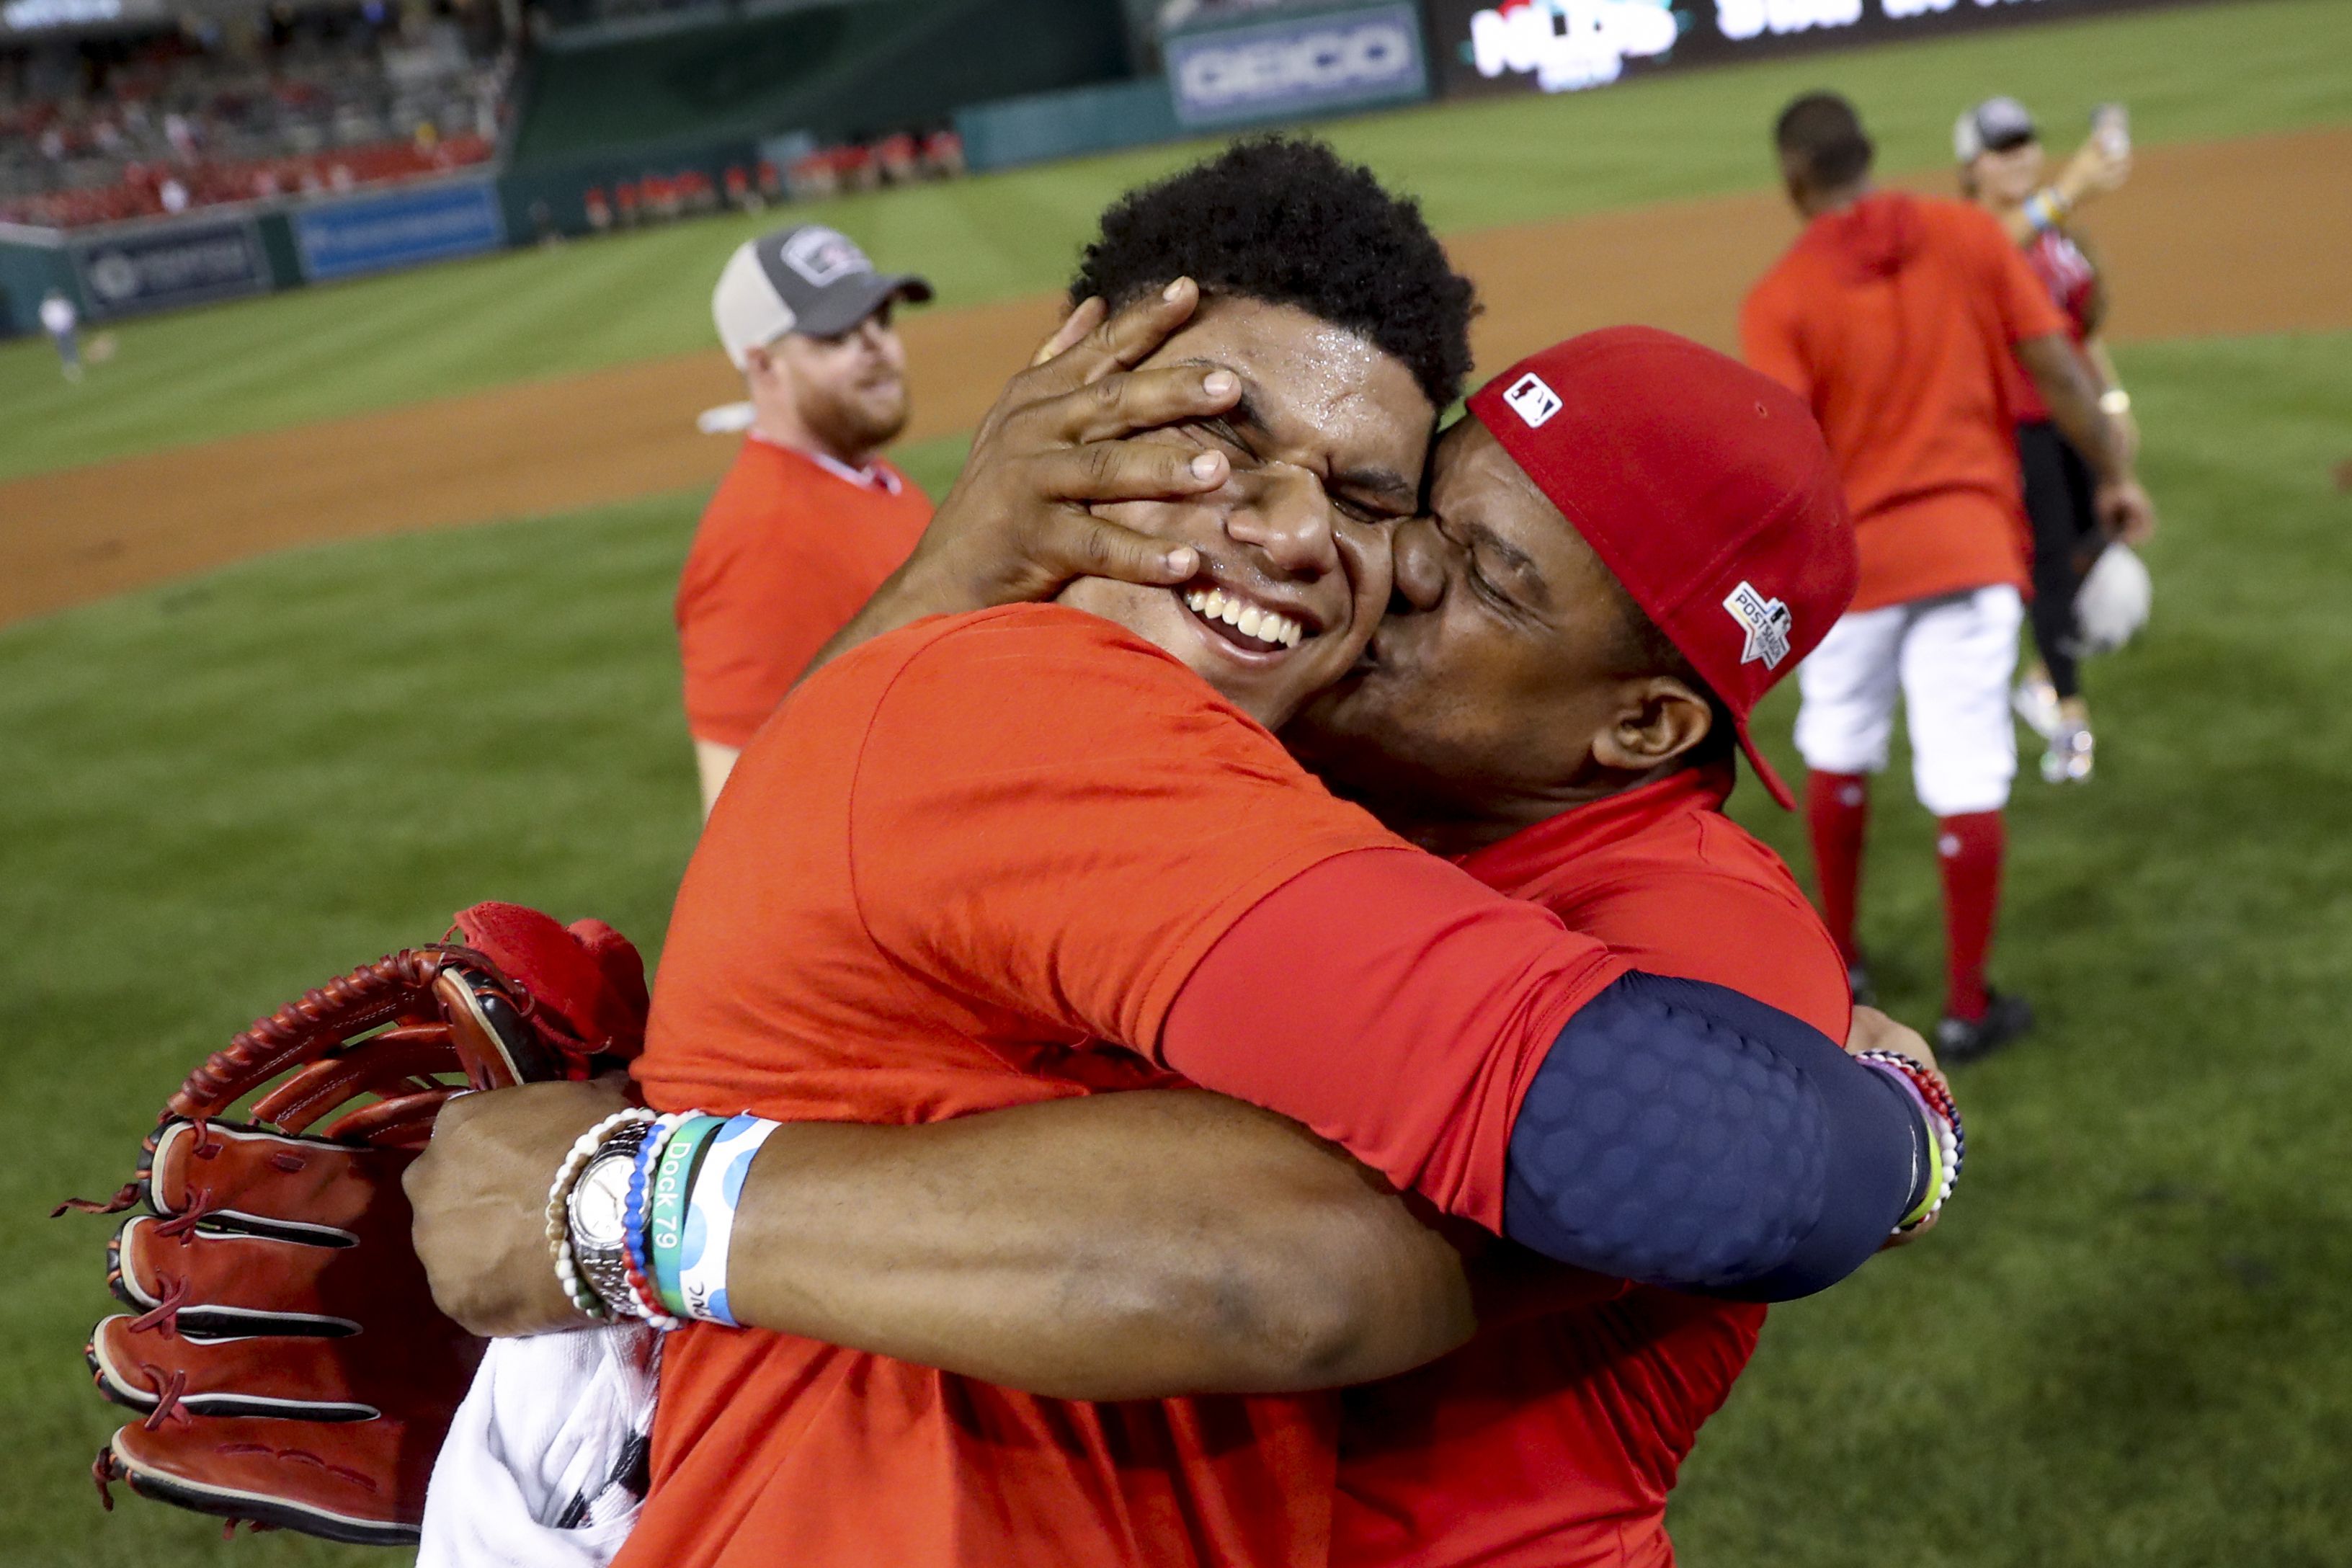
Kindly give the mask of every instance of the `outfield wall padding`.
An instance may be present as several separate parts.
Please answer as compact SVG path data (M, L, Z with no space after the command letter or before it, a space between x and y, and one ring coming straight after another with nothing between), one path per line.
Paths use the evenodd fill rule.
M1172 141L1187 134L1177 119L1165 79L1154 78L1092 85L972 106L957 113L954 122L970 168L978 173Z
M583 163L643 147L747 140L801 131L828 143L937 124L973 104L1118 79L1128 70L1124 26L1118 8L1090 0L903 0L892 5L835 5L763 16L730 18L627 41L568 43L558 34L535 55L508 164L518 174Z

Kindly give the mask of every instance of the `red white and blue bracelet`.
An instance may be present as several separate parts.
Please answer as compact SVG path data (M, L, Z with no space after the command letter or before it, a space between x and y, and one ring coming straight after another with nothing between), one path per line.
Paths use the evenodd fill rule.
M572 1144L551 1188L546 1223L558 1276L568 1298L588 1316L636 1318L662 1330L677 1329L688 1318L738 1327L729 1300L728 1278L736 1214L751 1160L779 1123L746 1114L727 1118L694 1111L661 1113L633 1108L606 1118ZM611 1142L629 1139L620 1266L615 1279L592 1282L575 1261L570 1239L569 1200L582 1172Z

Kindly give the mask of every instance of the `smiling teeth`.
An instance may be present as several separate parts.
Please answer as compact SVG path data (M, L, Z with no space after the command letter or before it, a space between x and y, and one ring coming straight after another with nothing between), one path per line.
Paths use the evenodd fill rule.
M1304 629L1298 622L1283 614L1257 606L1220 589L1191 590L1184 595L1185 604L1204 619L1216 620L1235 626L1242 634L1293 648L1303 640Z

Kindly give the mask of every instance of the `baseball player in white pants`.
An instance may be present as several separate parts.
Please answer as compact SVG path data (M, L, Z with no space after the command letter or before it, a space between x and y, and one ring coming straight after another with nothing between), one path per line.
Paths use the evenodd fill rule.
M1853 604L1798 671L1802 701L1795 740L1809 767L1806 808L1822 911L1862 994L1868 989L1854 931L1871 774L1885 767L1898 693L1906 710L1918 797L1936 816L1946 927L1947 998L1936 1046L1947 1061L1978 1058L2025 1032L2032 1014L2021 999L1995 994L1986 981L2004 858L2003 813L2017 762L2008 700L2030 572L2008 385L2021 369L2095 474L2097 521L2116 535L2154 527L2154 508L2132 475L2130 448L2097 398L2060 311L2000 223L1980 209L1875 187L1873 147L1851 102L1820 91L1792 100L1773 128L1785 185L1807 228L1744 300L1740 333L1748 360L1805 396L1838 463L1855 533L1861 576Z
M2008 696L2017 658L2023 605L2014 586L2005 584L1849 614L1840 619L1798 671L1802 705L1794 731L1797 747L1811 770L1837 774L1873 773L1886 768L1898 694L1906 709L1916 795L1939 819L2001 810L2006 805L2018 762Z

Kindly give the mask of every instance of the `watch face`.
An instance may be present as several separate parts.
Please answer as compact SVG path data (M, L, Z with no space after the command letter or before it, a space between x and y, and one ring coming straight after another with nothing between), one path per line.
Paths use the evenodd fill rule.
M577 1182L569 1202L569 1225L575 1245L618 1248L625 1240L626 1192L635 1162L626 1156L612 1155L593 1160Z

